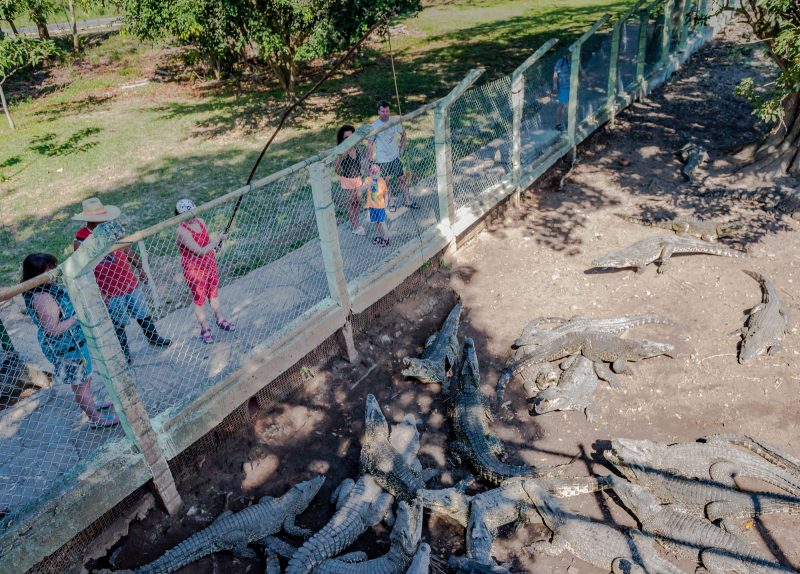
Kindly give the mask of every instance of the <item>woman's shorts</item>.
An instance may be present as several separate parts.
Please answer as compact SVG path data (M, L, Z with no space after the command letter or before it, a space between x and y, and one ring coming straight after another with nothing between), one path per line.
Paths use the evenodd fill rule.
M370 221L373 223L380 223L385 221L385 209L379 208L381 209L375 208L369 208L370 216Z
M57 359L54 365L55 369L54 379L56 383L61 383L71 385L79 385L86 381L90 376L92 372L92 365L87 345L83 344L78 348Z

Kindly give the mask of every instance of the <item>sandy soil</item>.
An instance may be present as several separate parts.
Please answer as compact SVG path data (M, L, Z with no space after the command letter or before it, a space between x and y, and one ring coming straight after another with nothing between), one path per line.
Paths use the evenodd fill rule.
M763 59L736 61L742 28L732 28L697 57L668 85L620 116L614 129L603 129L580 150L578 164L567 174L557 170L536 187L521 209L496 222L460 251L459 266L432 274L424 288L391 308L356 339L362 360L353 366L338 360L313 380L306 391L266 413L213 454L196 460L194 471L178 485L187 504L175 520L157 510L131 526L130 534L117 545L114 555L116 568L140 566L206 525L226 507L237 511L260 496L282 494L291 484L323 471L329 477L321 493L299 523L320 529L334 510L326 499L342 478L356 476L365 395L375 393L389 419L397 422L408 412L423 419L421 461L443 472L430 485L451 485L470 471L453 465L447 456L448 424L438 385L424 386L400 377L401 357L420 352L424 340L436 329L459 295L466 309L461 334L476 339L485 393L492 398L499 371L511 353L509 346L529 320L543 315L608 317L653 311L673 319L677 325L639 327L627 336L674 343L679 351L674 359L661 357L636 363L620 390L601 384L595 394L598 418L589 424L581 412L557 412L531 417L519 379L509 385L510 412L492 423L492 430L508 445L508 461L545 465L575 461L568 472L574 476L611 473L598 453L615 437L645 438L668 442L691 441L711 433L748 433L800 456L798 332L784 336L782 353L740 365L736 360L737 337L729 334L743 325L743 312L761 300L759 288L741 269L754 269L773 279L789 311L799 308L794 280L800 281L796 221L744 201L703 200L704 178L731 170L729 151L760 133L746 103L732 95L733 87L743 75L770 73ZM744 232L729 245L748 250L747 260L699 255L675 258L669 271L660 276L652 265L640 276L629 270L602 273L590 269L593 258L663 231L627 223L613 216L614 212L655 215L682 214L742 223ZM602 572L565 552L558 557L530 556L522 547L549 534L543 524L501 528L494 555L517 571L560 572ZM743 525L748 539L789 566L800 567L800 518L770 516ZM450 554L464 552L464 529L444 517L427 516L424 535L442 564ZM565 501L571 510L624 526L636 522L611 496L598 493ZM263 560L239 560L222 552L182 569L183 573L262 572ZM683 181L675 152L689 141L706 146L711 158L692 185ZM388 530L383 524L366 533L354 546L376 556L386 551ZM689 573L695 568L685 560L677 562ZM90 569L109 565L106 559L89 565Z

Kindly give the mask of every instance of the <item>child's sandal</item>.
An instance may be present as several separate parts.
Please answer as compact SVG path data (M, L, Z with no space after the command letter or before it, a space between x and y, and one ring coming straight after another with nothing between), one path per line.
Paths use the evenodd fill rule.
M221 330L229 332L234 332L236 328L235 325L224 319L221 321L217 321L216 324Z
M200 339L206 344L210 344L214 343L214 337L210 329L201 329L200 335Z

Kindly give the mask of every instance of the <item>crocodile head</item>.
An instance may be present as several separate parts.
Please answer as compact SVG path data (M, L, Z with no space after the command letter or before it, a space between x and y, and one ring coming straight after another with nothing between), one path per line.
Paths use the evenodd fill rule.
M659 502L648 490L643 487L614 476L609 476L610 480L611 486L624 505L635 515L642 521L658 511L661 506Z
M392 547L399 550L411 560L418 549L421 540L423 521L423 506L419 499L415 499L411 507L404 501L399 502L397 512L396 520L392 531L390 535L390 540Z
M558 387L551 386L538 393L534 400L534 409L537 414L542 414L559 410L568 410L571 406L570 398L559 391Z
M316 495L325 481L326 477L323 475L319 475L313 479L296 484L293 488L292 491L297 498L296 510L298 508L298 514L307 507Z
M623 253L619 252L613 252L596 259L591 262L591 266L599 268L618 268L633 267L638 265L638 263L634 262L630 257Z
M416 494L423 506L430 509L434 512L449 516L461 524L467 526L469 507L472 497L458 489L450 488L433 490L429 489L419 489Z
M627 456L624 448L619 451L613 447L602 452L605 459L609 462L627 479L632 482L641 483L640 478L646 467L645 463L635 457Z
M675 352L675 348L672 344L660 343L647 340L641 340L639 346L639 351L643 359L644 358L649 358L662 355L665 355L671 358L674 358Z
M665 457L666 446L652 441L635 439L619 438L611 440L611 450L605 451L604 455L609 461L617 465L618 460L621 464L629 466L636 464L643 466L653 465Z
M383 414L380 406L374 395L368 394L366 399L365 420L365 444L369 444L371 441L378 440L388 441L389 437L389 427L386 419Z
M716 232L718 237L730 237L734 235L740 231L744 227L740 224L734 223L723 223L716 226Z
M447 368L444 361L432 361L425 359L410 357L404 357L403 362L405 367L401 372L403 376L408 377L415 378L422 382L427 384L444 382Z
M457 386L460 392L469 394L471 393L480 392L480 370L474 345L474 341L470 338L464 339L464 348L463 352L461 372L457 382Z

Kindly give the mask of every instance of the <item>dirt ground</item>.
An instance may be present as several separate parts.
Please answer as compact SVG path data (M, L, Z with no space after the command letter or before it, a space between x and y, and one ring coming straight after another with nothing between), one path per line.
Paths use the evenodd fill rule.
M536 186L519 211L510 211L460 250L458 266L431 274L425 287L384 313L356 342L362 358L354 366L338 360L313 380L307 390L262 415L214 454L199 458L179 487L186 503L175 519L156 509L132 527L112 552L116 569L142 565L206 525L226 507L236 511L263 495L281 495L290 485L320 472L328 476L322 491L299 523L318 530L334 512L327 498L342 479L357 475L365 395L375 394L391 422L410 412L421 418L422 464L443 471L429 483L432 487L452 485L471 470L454 466L447 455L448 424L438 385L424 386L401 376L402 356L418 354L425 339L437 328L459 295L466 309L460 335L475 338L485 394L493 399L498 373L511 353L510 344L531 319L541 316L609 317L650 311L673 319L676 326L653 325L632 330L628 336L669 342L677 346L676 358L659 357L636 363L620 390L601 383L596 393L597 419L589 424L581 412L557 412L531 417L519 379L509 385L510 414L493 422L491 428L508 447L508 461L547 466L574 460L569 475L610 474L599 453L614 437L644 438L667 442L692 441L711 433L747 433L800 456L798 331L784 336L782 353L739 365L736 356L738 338L730 333L743 325L743 312L761 300L758 285L740 270L755 269L773 280L790 312L799 310L795 280L800 280L796 221L743 200L704 199L706 178L731 171L730 151L761 133L746 103L732 94L741 77L771 73L766 61L756 53L745 53L736 43L749 40L737 25L712 42L663 88L619 117L615 127L603 129L580 149L577 165L569 172L556 170ZM747 260L697 255L674 258L669 271L660 276L652 265L640 276L629 270L602 272L590 269L592 259L645 237L669 232L627 223L613 216L614 212L654 215L682 214L742 223L742 234L729 245L748 251ZM550 534L542 524L501 528L495 547L495 557L517 571L588 573L601 571L566 552L556 557L528 554L523 547ZM747 538L785 564L800 568L800 518L770 515L743 525ZM464 529L447 518L427 514L423 538L431 544L439 571L449 555L464 553ZM597 493L564 501L571 510L622 525L635 525L634 519L610 495ZM263 572L262 559L240 560L222 552L180 570L184 573ZM692 184L683 181L674 152L690 141L705 146L711 157ZM388 527L381 525L367 532L354 546L376 556L387 551ZM87 565L89 570L109 566L108 557ZM676 560L689 573L695 565Z

